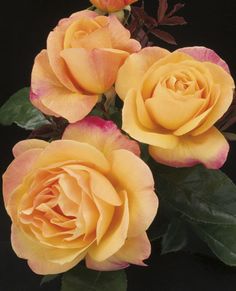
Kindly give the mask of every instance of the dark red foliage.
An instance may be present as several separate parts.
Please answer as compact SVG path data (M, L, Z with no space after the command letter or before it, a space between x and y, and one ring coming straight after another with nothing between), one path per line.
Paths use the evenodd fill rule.
M173 8L173 9L168 12L168 4L167 0L159 0L159 3L156 15L157 15L157 18L151 17L153 16L148 15L144 8L144 3L142 3L141 7L132 7L131 18L128 28L130 30L132 37L136 39L141 43L142 47L145 47L151 45L149 38L150 34L151 34L170 44L176 45L175 38L169 33L158 28L160 26L169 25L173 26L178 25L183 25L187 23L184 18L185 17L179 16L174 16L174 14L184 7L184 4L178 2Z

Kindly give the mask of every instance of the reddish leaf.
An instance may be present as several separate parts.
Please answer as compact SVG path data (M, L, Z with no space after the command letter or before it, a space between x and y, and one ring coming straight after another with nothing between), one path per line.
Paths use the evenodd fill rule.
M177 3L178 4L175 4L174 8L166 15L169 19L170 16L172 16L186 5L183 3Z
M170 44L174 44L175 45L177 44L174 37L169 33L155 28L156 29L152 29L151 32L154 35L164 41Z
M141 28L138 32L136 39L139 41L142 47L146 47L148 42L149 42L149 39L147 33L142 29Z
M139 26L139 22L136 17L134 17L132 16L130 24L127 26L127 28L130 32L132 36L132 38L135 32L138 28Z
M148 15L145 11L143 7L137 7L133 6L132 9L132 13L134 17L140 21L142 21L145 25L145 26L149 27L150 26L156 26L157 24L157 23L156 19Z
M157 18L160 23L163 19L167 11L168 7L168 5L167 0L159 0L159 2L158 13Z
M173 16L169 18L167 18L165 17L160 24L163 25L182 25L187 24L186 19L185 21L184 17L178 16Z

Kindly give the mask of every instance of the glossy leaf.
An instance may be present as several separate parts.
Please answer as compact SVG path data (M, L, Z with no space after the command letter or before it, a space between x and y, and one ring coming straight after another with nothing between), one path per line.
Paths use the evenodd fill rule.
M66 273L65 272L62 278L62 282L61 291L76 291L74 290L83 291L126 291L127 287L127 282L125 273L123 270L117 271L107 272L101 272L88 269L81 264Z
M47 275L43 276L43 277L40 284L41 286L46 283L48 283L52 281L61 275L57 274L54 274L56 275Z
M182 219L176 218L171 221L165 234L163 237L162 244L162 249L161 253L164 254L172 252L175 252L184 249L187 244L187 236L186 231L181 220Z
M209 247L217 257L227 264L236 266L236 187L230 179L223 173L219 170L211 170L207 169L202 166L198 166L191 168L182 168L178 169L162 166L157 166L154 171L157 175L158 182L157 185L157 191L161 199L160 206L163 201L169 205L173 210L181 215L181 219L188 223L194 231ZM165 240L171 241L171 238L167 231Z
M16 123L20 127L24 128L28 130L33 130L38 128L45 124L49 124L49 122L42 113L35 108L31 103L29 99L29 91L30 89L26 87L20 90L14 94L4 103L0 109L0 124L5 125L10 125Z

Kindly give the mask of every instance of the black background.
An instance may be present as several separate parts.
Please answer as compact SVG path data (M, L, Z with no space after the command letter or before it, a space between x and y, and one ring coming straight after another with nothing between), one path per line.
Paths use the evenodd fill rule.
M45 47L46 39L49 32L57 23L59 19L68 16L72 13L88 6L88 0L7 0L1 3L0 28L1 32L0 75L0 106L13 93L19 89L30 84L30 74L34 58L39 51ZM212 291L236 291L236 268L228 267L216 260L196 255L187 254L183 252L161 256L159 243L153 245L151 260L150 258L148 268L132 267L128 269L129 291ZM229 64L234 80L236 75L236 53L235 44L236 23L235 19L236 9L236 1L186 0L186 6L180 14L183 14L189 23L187 26L167 28L169 32L173 32L178 42L178 47L198 45L203 45L213 49ZM10 221L5 212L2 201L0 203L0 291L35 291L42 290L55 291L59 290L59 281L39 287L41 277L34 274L27 266L26 262L17 258L11 249L9 240L10 234ZM9 127L0 127L1 146L0 165L2 173L12 159L11 148L16 142L27 137L29 133L14 126ZM235 163L236 153L236 146L232 143L229 158L223 169L236 183ZM157 0L144 0L148 11L153 14L156 10ZM163 46L174 51L174 46L167 45L161 41L157 41L157 45ZM177 3L169 0L170 4Z

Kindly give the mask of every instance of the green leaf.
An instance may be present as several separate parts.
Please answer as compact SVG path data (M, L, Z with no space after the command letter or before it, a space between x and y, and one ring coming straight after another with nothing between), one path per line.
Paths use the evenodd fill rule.
M198 166L191 168L186 168L178 169L162 166L155 166L154 172L157 177L157 192L160 196L161 202L167 203L173 210L178 212L182 220L188 223L197 235L207 244L214 254L226 264L236 266L236 187L230 179L223 173L219 170L211 170L207 169L202 166ZM164 243L168 242L166 248L169 249L171 244L175 240L182 240L178 236L170 237L174 227L170 225L171 231L167 232ZM178 247L174 246L180 249L181 243ZM183 232L183 237L186 235Z
M169 225L167 231L163 237L162 244L162 249L161 253L164 254L181 250L185 248L187 244L187 238L186 229L185 229L182 221L178 218L177 218L173 220L172 220Z
M37 110L31 103L29 99L29 90L31 90L27 87L20 90L14 94L1 106L0 111L0 124L5 125L10 125L14 123L23 128L27 130L32 130L36 129L45 124L49 124L49 122L40 111Z
M47 275L43 276L43 277L40 284L41 286L46 283L48 283L52 281L58 277L59 276L61 275L57 274L54 274L56 275Z
M126 291L127 287L127 282L125 273L123 270L117 271L107 272L100 272L88 269L80 263L78 266L67 272L63 275L62 280L62 284L61 291L76 291L74 290L83 291Z

